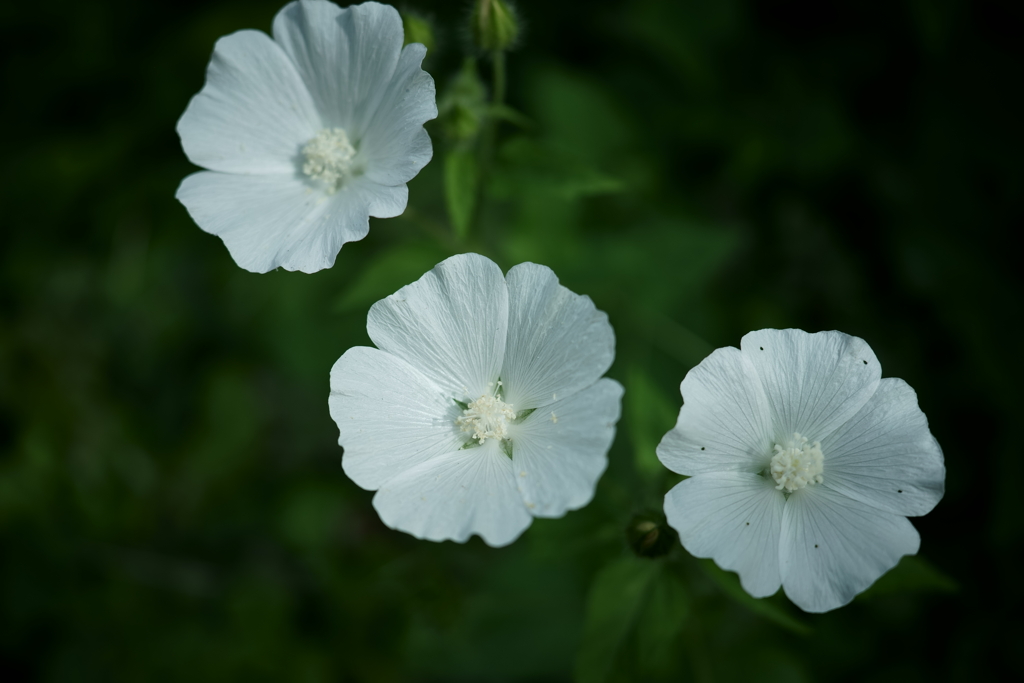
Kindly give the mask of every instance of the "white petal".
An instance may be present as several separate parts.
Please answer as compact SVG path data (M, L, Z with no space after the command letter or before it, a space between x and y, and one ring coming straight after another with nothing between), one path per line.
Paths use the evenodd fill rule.
M350 190L359 195L364 204L369 215L376 218L391 218L402 214L407 206L408 198L408 187L404 184L392 186L382 185L364 176L350 180L339 192L340 193Z
M781 330L766 329L749 333L741 339L741 350L752 362L768 396L776 432L775 437L779 443L797 433L813 441L822 440L857 413L875 391L881 376L880 364L870 347L862 339L834 331L811 333L793 329Z
M565 399L536 410L521 423L511 426L513 466L520 493L533 516L546 517L560 517L567 511L583 507L592 499L597 482L607 465L607 452L614 438L615 425L619 418L623 388L618 382L605 378Z
M724 347L716 350L687 373L680 387L684 402L679 414L676 426L665 435L657 449L660 460L671 470L686 475L725 471L757 472L765 468L770 460L774 436L767 398L749 360L735 347Z
M847 604L899 561L902 556L917 553L920 542L918 533L905 517L883 512L821 486L810 486L793 493L788 499L784 510L780 547L780 562L784 590L792 602L806 612L825 612Z
M211 172L199 172L186 177L175 195L186 207L194 220L204 231L221 237L238 265L253 272L266 272L278 267L310 273L332 266L343 243L362 239L368 231L368 214L372 206L393 208L399 199L404 202L403 188L384 188L384 193L374 192L381 187L365 182L349 183L331 196L295 176L277 175L250 176Z
M193 163L215 171L248 174L293 174L297 172L300 149L322 126L311 96L292 62L280 47L262 32L247 30L223 37L217 42L208 68L205 86L190 102L176 126L185 152Z
M420 370L442 388L447 398L471 401L493 391L501 368L508 320L508 292L501 271L495 263L477 254L463 254L448 258L415 282L373 305L369 311L367 329L371 338L379 348L404 359Z
M370 2L341 9L333 3L322 0L304 0L287 4L275 17L273 28L274 38L292 59L314 99L326 127L342 127L358 143L386 92L386 88L394 73L401 53L404 33L399 13L391 6Z
M405 183L417 174L432 158L431 140L423 126L424 122L436 118L437 112L434 82L430 75L419 68L427 49L419 44L411 44L403 48L395 74L387 86L384 96L362 137L360 152L366 159L366 173L371 180L387 185Z
M344 449L342 464L345 473L363 489L376 490L389 479L427 460L459 449L465 440L453 423L463 411L424 375L404 361L378 349L355 347L347 350L331 369L330 413L340 429L339 443Z
M825 455L824 485L846 495L892 513L909 516L925 515L936 505L943 495L945 474L942 451L929 429L926 416L919 408L915 391L901 379L887 378L881 381L876 392L860 411L836 432L822 442L822 450Z
M550 268L531 263L514 266L507 274L509 297L509 323L505 362L501 371L506 400L517 409L542 407L593 384L608 370L614 358L614 334L605 313L597 310L589 297L575 294L559 284L557 278Z
M512 543L530 524L532 519L516 489L512 472L512 463L494 440L488 440L483 446L457 451L431 459L386 482L374 496L373 503L385 525L423 539L436 541L449 540L464 542L474 533L480 535L489 546L498 547Z
M745 472L718 472L698 475L683 481L665 495L665 511L669 524L679 533L682 544L693 556L713 559L721 568L738 573L743 588L754 597L763 597L774 594L781 585L779 565L779 537L785 499L770 481L759 475Z

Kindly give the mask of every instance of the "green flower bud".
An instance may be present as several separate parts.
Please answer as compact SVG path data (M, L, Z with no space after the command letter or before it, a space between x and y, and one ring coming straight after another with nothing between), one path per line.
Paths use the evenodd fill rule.
M456 142L469 141L476 137L482 126L486 111L486 92L477 72L476 59L467 58L457 76L451 80L446 91L438 103L439 119L448 138Z
M472 36L477 47L488 52L509 50L518 38L519 26L515 10L504 0L476 0L471 21Z
M677 534L667 524L663 516L656 513L648 513L634 516L627 527L626 534L630 546L637 555L644 557L656 557L665 555L673 548L677 541Z
M433 50L435 45L433 33L430 22L427 18L413 10L406 10L401 13L404 31L404 46L413 43L418 43L422 44L427 48L428 52Z

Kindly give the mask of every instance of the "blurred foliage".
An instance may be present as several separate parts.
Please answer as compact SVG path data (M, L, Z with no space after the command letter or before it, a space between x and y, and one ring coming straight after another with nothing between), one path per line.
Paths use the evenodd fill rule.
M5 142L0 243L0 670L2 680L86 681L139 680L453 681L462 680L935 681L1022 676L1018 552L1024 536L1024 461L1015 438L1022 371L999 350L1021 333L1019 255L1007 238L1022 225L1021 5L993 0L878 3L612 1L567 4L520 0L521 47L508 57L508 96L499 108L486 107L490 62L479 60L483 88L459 86L470 13L458 3L410 2L436 43L425 64L461 118L430 123L436 158L410 185L410 207L401 218L374 222L366 240L346 246L329 272L253 275L236 268L220 241L198 230L172 195L190 168L173 131L176 119L199 87L215 39L242 28L268 29L279 2L57 2L42 12L27 2L1 5ZM326 401L330 366L347 347L364 344L366 309L451 253L484 252L507 268L526 259L550 265L569 289L590 295L616 326L618 361L609 373L628 386L619 433L593 503L558 520L539 520L511 547L425 543L383 527L364 492L345 478ZM869 340L888 374L914 386L948 461L947 495L934 512L917 520L923 555L907 559L849 606L823 615L800 615L781 594L757 602L742 592L734 576L681 550L651 559L632 556L625 531L633 516L654 509L678 477L656 467L650 451L673 420L680 379L708 352L760 327L844 330ZM499 121L485 182L453 198L444 176L471 177L450 160L469 121L476 136L481 118ZM467 218L461 241L447 219L453 207Z

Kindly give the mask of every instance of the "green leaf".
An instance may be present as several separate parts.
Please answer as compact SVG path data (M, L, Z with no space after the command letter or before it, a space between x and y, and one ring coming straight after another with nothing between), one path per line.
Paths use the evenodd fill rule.
M362 271L351 286L337 298L334 307L336 311L343 312L359 308L377 301L393 293L400 288L416 280L450 254L432 244L404 244L394 246L376 257Z
M602 239L593 241L592 265L606 282L602 289L617 287L621 295L641 304L631 307L640 311L668 312L701 303L706 297L707 288L740 246L739 232L727 228L680 219L662 221L609 233ZM609 279L614 272L616 280Z
M648 588L659 570L659 563L634 557L624 557L605 566L596 576L588 597L586 619L582 642L577 656L575 672L578 683L602 683L608 679L618 654L625 643L643 607Z
M656 673L666 673L672 669L673 658L678 649L675 642L680 634L690 611L690 600L685 586L680 578L666 565L662 565L662 570L656 575L649 588L646 603L637 622L637 638L639 663L642 669Z
M526 81L529 85L527 96L531 106L528 110L535 113L539 126L550 140L555 141L588 167L595 167L610 170L620 167L623 161L635 148L635 131L639 129L628 116L626 110L621 109L600 82L577 72L548 67L531 73Z
M586 197L620 192L627 188L623 181L595 168L593 164L576 158L572 150L559 145L544 142L525 135L512 136L502 145L499 154L502 163L495 169L494 182L489 188L496 196L511 199L521 199L524 194L549 202L552 197L564 202L570 202Z
M520 128L527 129L531 128L535 125L529 118L520 112L504 104L493 104L488 107L487 111L494 119L508 122Z
M645 371L637 365L631 365L628 371L626 381L626 409L629 421L629 432L633 448L636 467L641 474L648 478L656 478L666 471L656 454L656 448L661 438L674 424L678 409L655 384Z
M562 180L562 182L552 187L552 191L569 201L584 197L621 192L626 188L625 184L621 181L590 168L575 167L569 172L573 173Z
M630 320L655 346L687 368L693 368L714 351L714 347L695 333L663 314L647 311L637 311Z
M401 11L401 15L404 32L404 45L415 43L423 44L427 49L428 53L433 52L435 45L435 41L433 31L429 19L414 10L406 8Z
M465 238L468 233L474 210L479 179L478 164L473 150L468 148L459 148L451 151L446 155L444 168L445 176L445 195L449 216L455 232L459 238Z
M878 579L870 588L857 597L862 600L904 592L923 592L954 593L959 590L959 584L920 556L904 556L898 565Z
M757 614L789 630L802 635L810 634L811 628L766 598L759 599L751 596L743 589L736 574L721 569L711 560L700 560L701 565L709 577L731 598Z

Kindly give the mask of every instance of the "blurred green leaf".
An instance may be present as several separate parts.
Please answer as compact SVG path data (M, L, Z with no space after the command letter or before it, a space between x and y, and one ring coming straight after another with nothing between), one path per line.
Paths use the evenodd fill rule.
M479 177L478 164L474 151L468 148L460 148L450 151L445 158L445 195L448 212L457 237L463 238L467 236L475 207Z
M449 255L435 243L413 243L405 242L377 255L362 271L353 283L337 297L334 306L334 311L343 312L367 306L393 293L403 286L412 283Z
M619 192L625 189L625 183L596 168L590 163L578 158L567 148L522 135L511 138L503 144L500 153L502 165L496 173L490 188L497 197L521 200L524 193L547 198L554 197L564 201L571 201L585 197Z
M603 174L587 167L575 167L573 173L568 175L559 183L554 185L551 190L567 200L573 200L579 198L619 192L625 189L623 182L615 178Z
M488 113L497 120L505 121L524 129L532 128L534 124L530 118L509 106L504 104L492 104L487 109Z
M530 101L542 130L549 140L556 141L566 152L590 166L601 165L610 171L621 164L623 156L631 152L635 135L632 123L597 81L561 68L549 68L533 72L529 84L532 90Z
M721 569L710 559L700 560L701 565L709 577L731 598L757 614L789 630L805 636L811 632L810 627L771 602L768 598L757 599L751 596L743 589L736 574Z
M344 506L344 500L337 486L316 482L296 486L284 497L278 517L278 527L283 537L298 546L312 550L322 551L327 548Z
M397 578L394 590L408 590L409 584L427 585L429 589L406 601L404 608L411 617L402 635L405 642L399 658L414 675L385 678L356 676L356 680L477 681L561 681L567 679L583 619L583 598L577 584L577 576L562 556L550 563L526 560L531 554L525 545L518 543L499 551L500 555L484 574L473 575L472 590L466 590L465 576L453 579L443 569L431 579L432 566L423 562L423 549L411 544L405 574Z
M697 365L714 350L713 346L692 331L664 315L655 313L635 317L638 327L642 329L655 346L678 361L685 367L689 368ZM674 393L672 399L677 399Z
M617 274L614 280L604 275L605 287L613 286L648 311L670 311L679 303L698 300L713 279L722 269L739 245L738 232L721 226L702 224L687 220L659 222L609 234L606 239L593 242L594 258L601 266L596 272ZM666 327L663 320L658 320L658 327Z
M640 613L649 587L659 570L659 563L634 557L624 557L609 564L600 571L595 578L588 597L586 619L582 641L576 663L576 680L580 683L601 683L607 680L612 671L617 655L624 644Z
M429 19L423 15L410 8L402 8L401 15L404 32L404 44L417 43L423 44L427 49L428 53L434 50L435 44L434 32Z
M629 420L629 429L637 470L647 478L657 478L666 471L656 454L656 448L663 435L673 426L677 409L659 389L645 371L634 363L628 370L626 382L626 409Z
M904 556L895 567L880 578L867 590L859 595L857 599L862 600L904 592L921 592L954 593L959 590L959 584L920 556Z
M242 369L228 364L210 371L205 398L205 423L194 433L192 442L186 449L190 475L197 486L228 478L251 465L250 452L261 428L261 410L255 399L252 378L246 375Z
M638 658L641 669L657 673L664 673L672 669L674 654L680 649L675 646L675 641L681 632L690 611L690 600L685 586L680 578L663 563L661 569L651 583L645 604L637 623Z

